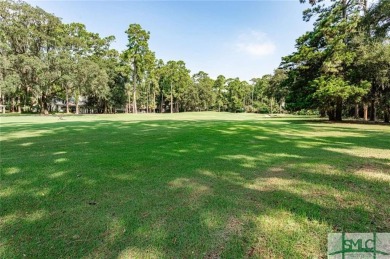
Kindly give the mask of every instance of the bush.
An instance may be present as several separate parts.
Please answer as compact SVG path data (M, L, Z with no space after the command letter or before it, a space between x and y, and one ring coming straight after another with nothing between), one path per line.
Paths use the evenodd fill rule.
M245 106L245 112L249 113L253 113L257 111L256 110L253 106L249 105L247 106Z
M304 109L303 109L301 110L300 110L294 113L294 114L299 115L320 115L319 111L318 110L306 109L308 110Z
M268 105L264 104L266 103L259 102L255 102L254 104L254 108L255 112L260 113L265 113L263 114L269 113L269 109Z

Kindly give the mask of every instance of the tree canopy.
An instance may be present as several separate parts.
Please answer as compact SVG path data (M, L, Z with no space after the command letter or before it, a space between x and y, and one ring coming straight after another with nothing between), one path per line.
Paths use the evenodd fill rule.
M367 1L343 0L301 2L310 6L303 14L303 21L315 19L313 29L307 32L296 40L296 51L282 58L281 66L271 74L254 78L249 82L220 75L214 80L204 70L192 74L183 60L165 62L159 59L149 47L150 33L137 24L130 24L125 32L128 37L127 49L122 52L110 48L115 36L103 37L87 30L86 26L80 23L65 24L57 17L22 1L0 1L0 101L12 112L37 112L44 113L62 111L69 113L160 112L204 111L211 110L237 112L257 112L262 113L299 112L327 115L332 120L341 120L344 115L389 121L390 107L390 45L389 41L390 15L390 3L382 0L368 6Z

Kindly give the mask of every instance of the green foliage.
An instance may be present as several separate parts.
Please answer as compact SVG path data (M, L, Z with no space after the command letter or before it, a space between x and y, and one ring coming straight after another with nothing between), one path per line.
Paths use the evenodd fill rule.
M234 112L240 112L244 111L244 105L243 101L244 95L244 90L242 86L242 82L238 79L240 78L237 78L233 79L229 79L227 80L227 84L228 96L227 94L228 100L228 105L229 111Z
M69 105L75 105L78 113L80 100L87 103L89 109L94 112L113 112L117 109L134 113L140 110L150 112L155 110L176 112L181 111L200 111L211 110L239 112L255 112L264 111L263 106L269 106L268 110L278 106L284 99L285 92L277 70L271 85L268 75L250 85L247 81L228 79L221 75L215 80L211 79L206 72L201 71L191 76L183 61L170 61L165 64L162 60L158 60L149 48L150 33L146 31L138 24L130 24L126 32L128 39L127 49L121 53L109 48L115 38L111 36L102 39L97 33L89 32L84 24L78 23L63 24L60 19L40 9L20 1L5 1L0 3L0 47L1 59L0 74L1 78L0 89L0 101L9 103L13 111L23 103L24 107L37 107L43 114L55 108L50 105L53 101L62 100L66 105L66 111L70 112Z
M314 95L321 103L321 104L325 106L320 108L327 108L333 104L335 104L339 98L340 99L345 100L352 96L356 98L357 95L359 97L364 95L368 92L371 85L369 82L365 81L362 82L358 85L353 85L339 77L332 76L328 77L321 76L323 77L316 79L312 83L317 90Z
M1 42L0 46L1 58L4 62L1 74L3 80L1 101L9 101L12 112L17 104L19 111L23 102L25 106L35 107L38 103L41 113L48 113L49 105L53 98L64 98L65 102L69 102L72 95L77 103L82 95L101 100L108 100L109 96L108 85L116 76L113 72L116 60L111 59L113 51L109 50L109 45L115 37L100 38L98 34L91 33L86 30L84 25L79 23L63 24L60 19L39 8L35 8L23 2L17 1L3 1L0 6L0 20ZM17 103L12 102L14 98L18 99ZM11 83L13 90L8 89Z
M206 72L201 71L191 76L184 61L170 61L166 63L156 58L155 53L149 49L150 33L137 24L130 24L126 32L128 39L127 49L121 53L110 48L115 36L101 38L99 34L87 31L85 25L80 23L65 24L57 17L24 2L7 0L0 2L0 104L6 103L11 111L32 110L34 106L43 113L53 112L56 108L53 103L62 100L69 112L69 105L76 105L76 113L80 102L87 103L89 111L101 113L115 112L119 110L127 112L201 111L212 110L238 112L279 113L321 109L322 116L326 110L330 118L340 120L342 113L347 113L350 106L365 107L370 103L371 118L375 120L376 114L383 118L390 113L388 101L390 61L388 34L389 30L389 2L381 0L367 7L367 1L309 1L310 7L303 14L304 20L315 19L313 30L306 33L296 40L296 52L283 58L280 67L271 74L252 79L249 83L238 78L229 80L222 75L213 80Z
M306 109L308 110L304 109L302 109L298 111L293 114L300 115L310 115L308 116L314 115L318 115L316 116L320 115L318 111L319 110L314 110Z
M362 26L369 30L370 32L375 38L384 39L389 37L390 25L390 2L387 0L381 0L375 2L369 9L366 14L362 22Z
M186 68L184 61L168 61L166 65L160 68L160 80L161 84L162 94L166 96L170 96L169 102L170 106L170 112L178 111L178 107L179 107L181 103L185 102L185 95L191 82L190 74L190 70ZM174 107L176 104L176 108Z
M341 120L342 111L346 104L356 105L358 102L372 100L371 111L375 114L376 104L381 102L379 96L383 96L384 85L388 84L390 57L386 54L389 44L384 37L388 31L387 15L389 5L384 0L374 4L368 9L366 1L334 1L328 5L315 1L311 1L312 7L304 12L304 19L307 20L313 17L317 17L312 31L306 33L297 40L297 51L283 59L281 67L287 70L287 78L283 84L287 86L286 93L287 108L293 110L318 108L322 110L328 110L329 119Z
M207 73L201 71L192 76L193 86L196 90L197 94L197 100L193 105L194 110L197 110L206 111L211 107L212 107L215 102L216 96L214 90L213 92L214 81L209 77ZM220 78L217 87L224 87L220 85L223 84L222 80L224 79ZM223 104L223 97L221 97L221 92L219 101Z
M144 74L150 64L154 64L153 59L149 49L148 42L150 33L142 29L142 27L138 24L130 24L128 29L125 31L128 36L128 49L123 53L123 57L124 61L128 63L131 67L133 90L133 112L137 113L138 109L137 104L137 85L140 84Z
M226 86L226 79L223 75L219 75L215 81L214 82L213 87L213 91L215 95L215 109L216 107L218 111L225 110L226 110L227 106L227 99L226 95L227 91Z

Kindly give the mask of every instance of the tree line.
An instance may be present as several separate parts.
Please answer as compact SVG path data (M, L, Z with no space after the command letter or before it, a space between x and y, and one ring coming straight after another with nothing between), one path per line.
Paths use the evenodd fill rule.
M43 114L56 112L60 103L65 113L91 112L96 113L133 112L174 112L215 110L220 111L269 113L292 112L328 115L330 120L340 120L344 116L389 120L390 104L389 77L390 55L389 42L390 12L389 1L380 1L369 8L364 0L342 0L327 2L310 0L311 8L304 12L305 21L315 16L314 28L297 39L295 52L283 58L280 66L271 74L245 81L220 75L214 80L203 70L192 75L184 61L164 61L157 58L149 46L150 33L137 24L130 24L125 32L128 37L127 49L121 52L110 48L115 36L103 37L87 30L85 25L78 23L65 24L57 17L22 1L0 1L0 104L5 105L10 112L39 112Z
M390 107L390 42L389 38L390 18L390 0L380 0L369 7L366 0L340 0L328 2L323 0L309 0L311 7L304 12L304 20L308 21L316 16L313 30L306 33L296 40L296 51L290 55L283 58L281 66L287 73L287 79L283 82L288 91L286 98L290 110L313 109L318 109L322 116L328 116L330 120L340 121L345 116L368 119L375 121L378 117L389 123ZM301 0L303 4L307 0Z
M136 113L140 111L149 112L205 111L210 110L239 112L244 111L257 112L279 111L280 108L274 100L272 88L277 86L272 82L272 76L268 75L258 79L253 79L251 84L238 78L226 78L221 74L215 81L205 72L201 71L192 75L184 61L164 61L156 58L155 54L149 47L150 33L146 31L138 24L130 24L126 32L128 39L127 49L121 53L111 48L110 44L115 40L114 36L102 38L96 33L88 32L84 24L78 23L65 24L57 17L22 1L5 1L0 3L0 52L1 56L0 75L0 101L12 112L22 112L35 111L46 114L54 109L51 105L55 100L63 100L65 112L79 113L80 102L92 112L101 113L110 113L118 111Z

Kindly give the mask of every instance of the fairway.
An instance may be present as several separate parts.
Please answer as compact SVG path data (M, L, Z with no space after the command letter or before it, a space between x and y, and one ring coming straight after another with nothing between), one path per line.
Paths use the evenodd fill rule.
M204 112L203 113L90 115L78 116L17 116L1 117L0 258L220 258L288 258L327 257L327 234L333 232L390 232L390 127L385 125L367 125L326 122L313 117L280 116L271 118L263 115Z

